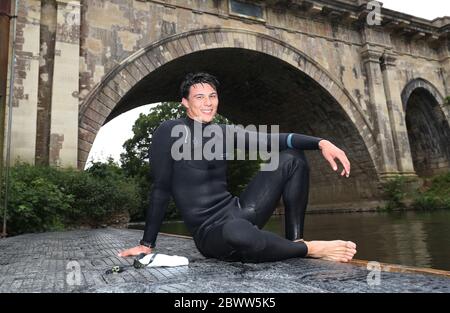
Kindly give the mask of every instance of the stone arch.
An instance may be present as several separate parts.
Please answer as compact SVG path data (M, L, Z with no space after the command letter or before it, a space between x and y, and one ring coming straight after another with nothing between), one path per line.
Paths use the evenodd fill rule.
M324 89L337 102L358 131L360 137L364 139L365 148L369 152L373 166L376 166L377 149L375 136L371 125L363 113L361 108L355 101L343 85L318 63L301 51L283 41L264 34L240 29L216 28L206 28L179 34L163 39L137 51L125 59L111 71L103 77L102 81L91 91L80 107L79 116L78 167L83 168L98 131L111 118L111 113L123 97L143 78L165 64L178 58L198 51L221 48L235 48L246 49L263 53L279 59L293 66L308 76Z
M420 176L431 176L450 169L450 128L448 115L444 106L444 99L436 87L424 79L419 78L413 80L407 84L402 93L402 100L408 137L415 171Z
M426 80L421 78L417 78L412 80L407 84L403 90L401 95L404 112L406 109L407 103L411 95L415 90L419 88L427 90L432 96L436 99L437 103L442 104L444 103L444 98L438 90L433 84Z

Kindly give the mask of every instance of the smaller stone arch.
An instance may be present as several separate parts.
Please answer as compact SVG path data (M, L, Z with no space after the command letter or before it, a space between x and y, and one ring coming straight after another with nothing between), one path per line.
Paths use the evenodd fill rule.
M426 90L435 98L438 103L438 104L442 105L444 102L444 98L442 95L434 85L428 81L424 79L420 78L417 78L412 80L407 84L403 90L401 95L403 107L403 108L406 113L406 109L407 103L411 95L416 89L421 88Z
M450 167L450 126L447 109L444 103L444 98L437 88L424 79L419 78L413 80L407 84L402 93L402 100L410 148L415 170L418 175L422 177L430 176L447 171Z

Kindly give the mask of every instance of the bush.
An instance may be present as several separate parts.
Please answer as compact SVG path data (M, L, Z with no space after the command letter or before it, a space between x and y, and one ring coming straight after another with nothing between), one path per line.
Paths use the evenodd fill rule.
M422 194L415 199L413 206L417 209L428 210L439 208L441 200L440 202L436 197Z
M29 232L51 231L87 225L95 227L105 223L113 214L131 214L138 210L141 201L136 183L122 175L118 166L110 162L106 164L96 163L88 170L84 172L73 169L56 169L51 167L30 165L21 163L11 168L9 198L8 196L7 229L9 234L17 234ZM4 196L4 188L2 188L2 199ZM3 214L3 207L0 212Z
M63 223L63 212L71 207L74 200L72 196L66 194L56 185L44 178L37 177L28 182L22 181L16 177L11 177L10 194L8 204L8 229L15 233L60 230L64 228Z
M413 204L414 208L419 209L431 210L434 209L450 209L450 172L433 177L431 180L430 187L426 190L417 195L415 199Z
M403 200L407 194L405 190L406 178L403 176L397 176L387 180L387 181L382 184L383 194L386 201L385 208L387 210L391 210L405 207Z
M382 185L386 202L385 209L389 210L406 207L405 201L409 201L410 206L415 209L433 210L434 209L450 209L450 171L425 180L427 187L413 191L408 183L413 182L402 176L398 176L388 180Z
M138 185L134 179L125 176L121 168L110 160L106 163L94 162L92 166L85 172L90 175L85 175L84 181L73 181L71 193L75 195L77 199L82 201L78 206L86 217L94 217L99 223L103 217L115 212L127 212L131 215L135 214L140 210L141 198Z

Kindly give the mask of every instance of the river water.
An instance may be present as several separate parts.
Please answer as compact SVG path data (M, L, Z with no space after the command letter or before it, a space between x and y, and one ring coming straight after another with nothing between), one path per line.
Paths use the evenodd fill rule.
M305 224L305 240L330 240L337 239L350 240L356 243L358 251L354 258L372 261L446 270L450 270L450 211L442 211L414 212L410 211L400 212L347 213L323 214L307 214ZM160 232L190 235L187 229L182 222L167 222L162 225ZM284 216L273 216L264 229L283 235L284 232Z

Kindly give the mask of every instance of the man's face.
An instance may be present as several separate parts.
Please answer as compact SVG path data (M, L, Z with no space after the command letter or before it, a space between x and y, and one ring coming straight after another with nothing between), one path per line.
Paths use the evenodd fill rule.
M187 115L191 118L201 122L208 122L212 121L217 112L218 104L218 96L216 90L210 85L206 83L200 83L191 86L189 92L188 98L182 98L182 104L187 108Z

